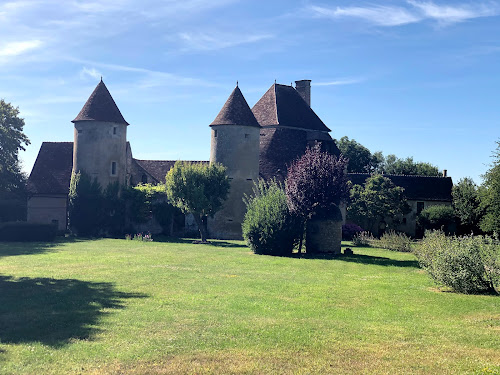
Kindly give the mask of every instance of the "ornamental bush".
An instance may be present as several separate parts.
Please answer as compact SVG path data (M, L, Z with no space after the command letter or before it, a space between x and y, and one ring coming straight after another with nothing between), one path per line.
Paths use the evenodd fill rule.
M247 206L247 211L242 226L243 237L251 248L257 254L277 255L281 256L290 255L298 241L301 230L301 221L294 215L290 211L287 204L287 197L282 187L275 180L267 183L260 179L258 184L254 189L254 194L250 197L246 197L245 202Z
M355 235L359 233L365 231L361 227L355 224L351 223L347 223L343 225L342 226L342 240L346 240L348 241L352 240Z
M427 231L422 241L414 250L420 264L429 274L436 283L452 288L454 291L467 294L476 293L485 293L498 294L496 290L500 285L500 241L498 237L480 236L446 237L443 231Z
M386 233L385 233L377 240L375 240L375 244L372 246L376 246L385 249L402 252L412 252L412 242L410 238L404 233L398 232L392 230Z

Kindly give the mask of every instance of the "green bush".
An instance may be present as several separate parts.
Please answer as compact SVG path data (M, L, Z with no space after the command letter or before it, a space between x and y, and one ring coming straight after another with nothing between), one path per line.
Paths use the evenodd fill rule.
M6 241L29 242L36 241L49 242L55 239L57 232L57 227L52 224L42 224L23 222L8 222L0 224L0 241Z
M375 240L371 232L367 231L363 231L355 234L352 239L352 244L355 246L371 246L372 244Z
M420 264L438 284L447 286L460 293L488 293L497 294L495 288L499 288L500 278L500 242L498 237L482 236L446 237L443 231L427 231L422 241L414 250Z
M396 232L392 230L383 234L379 239L374 241L373 246L376 246L385 249L402 252L412 252L412 242L410 238L404 233Z
M456 225L456 221L455 212L452 206L442 205L436 205L425 208L420 214L417 219L417 224L422 228L426 230L442 230L446 233L451 234L455 233Z
M291 254L296 244L300 234L301 223L299 219L290 213L287 203L287 198L285 193L281 186L274 181L267 183L261 180L258 185L254 190L254 195L246 199L247 211L242 226L243 237L255 253L259 254L276 255L282 256Z

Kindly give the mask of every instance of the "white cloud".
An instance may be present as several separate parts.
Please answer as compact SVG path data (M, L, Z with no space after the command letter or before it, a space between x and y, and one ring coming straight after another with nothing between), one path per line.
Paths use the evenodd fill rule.
M0 47L0 57L7 57L16 56L22 54L31 50L36 49L42 46L42 42L39 40L29 40L27 41L9 42Z
M84 67L83 68L80 72L80 78L84 79L91 78L98 80L103 76L101 72L98 71L94 68L88 69L90 68Z
M364 81L364 79L362 78L342 78L344 79L339 79L331 81L320 82L312 83L313 86L328 86L347 85L359 83Z
M181 41L185 44L184 50L217 50L232 47L239 45L259 42L260 41L273 38L274 36L270 34L237 35L232 34L216 33L209 34L200 32L201 33L179 33L178 36Z
M406 0L410 7L375 5L363 7L359 6L345 7L332 7L310 6L309 9L314 16L323 17L334 19L349 18L357 18L379 26L397 26L421 22L425 20L433 20L438 22L443 25L461 22L470 19L482 17L495 16L500 15L500 6L496 3L476 3L473 5L468 4L444 5L438 5L431 1Z

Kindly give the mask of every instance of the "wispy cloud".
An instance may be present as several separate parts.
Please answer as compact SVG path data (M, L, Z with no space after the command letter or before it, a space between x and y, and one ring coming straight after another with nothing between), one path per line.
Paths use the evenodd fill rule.
M427 1L407 0L407 6L391 6L381 5L342 7L309 6L309 10L312 12L313 16L329 18L335 20L345 18L358 18L375 25L388 27L393 26L398 26L421 22L427 20L433 20L442 25L451 24L481 17L496 16L500 14L500 8L499 4L493 2L485 3L446 5L439 5L431 1Z
M85 67L84 66L80 72L80 78L85 79L89 78L89 77L94 79L97 80L101 78L103 76L101 72L98 71L94 68L88 69L90 68Z
M23 41L11 42L4 44L3 47L0 47L0 57L7 57L16 56L27 52L34 49L41 47L42 43L40 40L26 40L28 41Z
M362 78L345 78L341 79L336 79L338 80L320 82L312 83L313 86L330 86L347 85L360 83L364 81L364 79Z
M179 33L178 36L185 46L183 50L217 50L236 46L244 44L255 43L264 40L273 38L274 36L270 34L261 34L239 35L219 33L205 33L201 32L197 33Z

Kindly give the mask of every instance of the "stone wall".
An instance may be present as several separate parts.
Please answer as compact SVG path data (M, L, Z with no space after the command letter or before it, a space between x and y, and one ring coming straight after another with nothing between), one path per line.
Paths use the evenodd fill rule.
M37 196L29 198L27 204L27 221L33 223L54 224L57 220L58 230L67 230L67 196L63 195L54 195L48 196Z
M317 219L308 221L306 229L306 253L322 253L341 254L342 227L342 220L337 220Z

